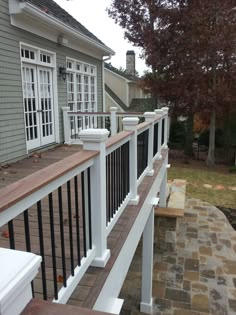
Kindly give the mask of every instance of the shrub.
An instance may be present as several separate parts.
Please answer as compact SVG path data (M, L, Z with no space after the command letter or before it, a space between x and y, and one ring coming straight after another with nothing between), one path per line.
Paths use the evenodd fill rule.
M172 146L182 147L185 144L186 140L185 126L184 122L176 121L172 123L170 129L170 137L169 139L171 145L172 143Z
M224 137L223 130L218 128L217 128L215 132L215 143L216 147L222 147L224 144ZM208 147L209 145L209 130L207 130L200 134L199 139L199 143L200 145L204 145Z
M229 172L232 173L236 173L236 165L233 165L235 166L231 166L229 169Z

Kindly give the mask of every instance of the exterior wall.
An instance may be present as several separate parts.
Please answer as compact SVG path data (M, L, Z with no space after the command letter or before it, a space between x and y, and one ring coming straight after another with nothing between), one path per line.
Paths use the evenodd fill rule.
M117 104L106 92L105 95L105 111L108 111L109 112L111 107L117 107L118 111L120 112L121 110L121 112L125 111L118 105L120 104Z
M113 107L117 107L116 103L114 102L112 98L107 95L107 93L105 93L105 111L110 111L110 108Z
M127 84L126 79L122 78L121 76L117 75L106 69L105 70L105 81L106 83L122 101L124 104L128 106L128 97Z
M0 163L16 160L21 158L27 154L26 146L23 102L21 70L20 51L20 42L35 46L56 53L56 60L57 68L61 65L66 65L66 57L69 57L93 64L97 66L97 97L98 111L102 111L103 107L103 93L102 70L102 61L63 46L59 46L57 43L51 42L43 38L27 32L15 27L11 26L8 5L8 0L1 0L0 5ZM63 143L63 135L61 107L66 106L67 102L66 82L57 79L59 123L59 141Z
M134 98L143 98L143 94L142 89L137 86L137 84L134 84L130 83L129 86L129 107L131 103Z

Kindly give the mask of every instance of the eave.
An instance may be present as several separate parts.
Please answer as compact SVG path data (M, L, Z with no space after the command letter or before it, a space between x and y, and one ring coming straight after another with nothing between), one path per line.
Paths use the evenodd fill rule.
M102 57L107 56L114 55L115 53L112 49L87 36L83 34L77 30L69 26L58 19L27 2L20 2L17 0L10 0L9 3L9 9L11 20L11 24L22 29L58 43L59 44L78 50L95 57L102 59Z

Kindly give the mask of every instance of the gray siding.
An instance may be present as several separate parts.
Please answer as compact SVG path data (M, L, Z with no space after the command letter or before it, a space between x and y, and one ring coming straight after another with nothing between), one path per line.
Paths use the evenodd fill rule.
M69 57L93 64L97 65L97 92L98 110L102 112L103 97L102 86L102 62L99 60L76 51L65 47L60 47L55 43L12 26L11 27L8 5L8 0L1 0L0 3L0 163L16 160L26 155L26 144L25 137L24 114L21 75L20 52L19 45L20 41L40 48L49 50L56 53L56 60L57 66L66 64L66 57ZM58 95L59 117L60 142L63 142L63 135L61 107L67 106L66 83L59 79L57 82Z

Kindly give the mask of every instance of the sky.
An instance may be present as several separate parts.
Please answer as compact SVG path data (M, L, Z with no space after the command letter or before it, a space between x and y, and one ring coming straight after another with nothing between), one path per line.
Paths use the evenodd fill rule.
M134 50L136 55L136 69L141 76L147 68L143 59L139 59L140 49L133 46L128 41L124 39L124 31L119 25L115 24L114 20L108 17L106 10L106 8L110 6L111 0L72 0L68 1L64 0L53 0L58 4L96 36L108 47L115 51L115 56L113 56L109 62L115 67L118 68L122 67L124 70L126 67L126 50Z

